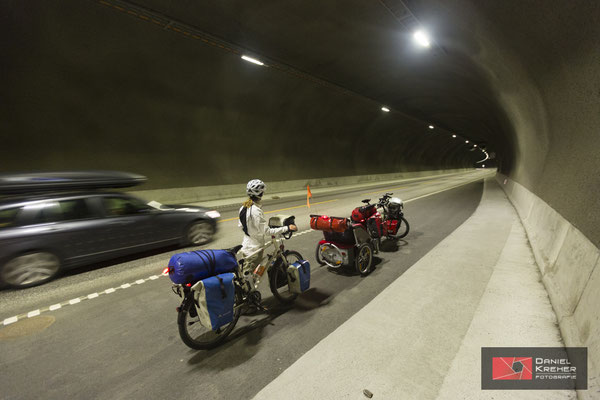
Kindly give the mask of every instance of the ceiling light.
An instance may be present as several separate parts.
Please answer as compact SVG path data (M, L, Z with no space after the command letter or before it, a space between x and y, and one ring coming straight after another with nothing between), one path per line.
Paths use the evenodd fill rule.
M458 136L455 134L453 134L452 137L455 138Z
M467 141L466 139L465 143L469 143L468 139Z
M243 55L242 54L241 58L246 61L262 66L265 64L256 59Z
M390 112L390 109L384 106L380 108L382 109L381 110L385 112Z
M434 129L434 126L433 125L429 125L429 129Z
M426 32L422 30L417 30L413 35L414 40L420 45L427 48L430 47L430 40Z
M474 143L474 147L477 147L476 143L475 145Z

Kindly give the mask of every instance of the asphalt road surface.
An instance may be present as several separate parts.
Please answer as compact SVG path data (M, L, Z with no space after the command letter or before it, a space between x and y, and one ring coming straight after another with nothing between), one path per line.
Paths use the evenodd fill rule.
M0 399L199 399L249 399L291 364L365 305L471 215L479 203L483 186L481 171L472 174L415 181L393 187L371 188L313 197L311 209L305 208L305 199L265 203L265 213L296 214L300 234L286 242L286 248L298 251L312 264L311 289L299 297L293 307L281 307L273 301L267 285L263 285L263 298L270 312L241 317L233 333L223 345L210 351L195 351L186 347L178 336L175 308L181 300L171 292L169 279L159 275L172 254L184 250L172 248L73 271L43 286L18 291L0 290ZM375 269L369 276L361 277L352 271L331 271L317 264L314 257L316 245L323 233L309 230L309 215L315 212L344 217L365 198L377 199L386 190L406 200L405 215L411 226L410 234L399 242L383 241L381 252L374 257ZM217 239L204 248L227 248L239 244L243 235L237 226L237 207L223 210ZM2 322L17 315L18 321L2 327Z

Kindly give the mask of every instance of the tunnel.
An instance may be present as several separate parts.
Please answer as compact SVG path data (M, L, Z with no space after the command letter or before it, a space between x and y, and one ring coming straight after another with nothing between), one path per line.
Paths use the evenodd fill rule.
M574 394L580 398L597 398L600 385L600 321L598 310L600 303L600 212L597 205L600 192L600 51L600 2L591 0L565 1L416 0L340 1L204 1L110 0L16 1L2 1L2 87L0 173L75 170L118 170L143 174L149 181L132 193L164 202L215 204L223 197L242 198L247 181L260 177L278 202L279 193L294 192L303 202L307 184L316 193L344 185L488 172L486 191L491 184L516 212L543 288L563 347L587 349L587 388ZM429 392L403 388L404 398L430 398ZM271 399L276 392L263 385L252 393ZM487 222L484 235L497 236L495 222ZM135 382L141 386L151 375L138 370ZM432 393L453 398L440 384ZM211 352L212 359L224 369L231 367ZM108 382L124 385L114 372ZM214 398L229 398L224 392L211 392ZM519 346L543 347L530 341ZM129 392L132 398L141 398L141 392Z

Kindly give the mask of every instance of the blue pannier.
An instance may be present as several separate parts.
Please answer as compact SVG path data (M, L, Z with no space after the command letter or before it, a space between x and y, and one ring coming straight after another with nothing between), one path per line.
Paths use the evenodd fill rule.
M234 277L234 273L226 273L203 279L193 286L194 294L197 306L197 313L201 324L205 327L214 330L215 330L233 321L233 310L235 294Z
M290 265L287 270L288 278L288 282L289 288L292 293L301 293L309 289L310 285L310 263L306 260L301 260Z
M233 272L237 266L237 261L235 255L226 250L200 250L189 252L179 253L172 256L168 264L169 270L169 276L173 283L180 284L195 283L202 279L210 277L227 272Z

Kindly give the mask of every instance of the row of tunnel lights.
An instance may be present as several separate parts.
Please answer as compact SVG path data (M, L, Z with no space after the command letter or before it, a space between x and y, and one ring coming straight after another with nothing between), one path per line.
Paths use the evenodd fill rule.
M484 159L477 162L478 163L480 163L488 159L489 159L489 155L485 149L481 148L478 149L485 155ZM385 112L390 112L389 108L385 106L381 106L381 110ZM435 129L434 125L428 125L429 130L433 130ZM473 144L473 149L478 148L478 144ZM456 138L459 137L455 134L452 134L452 138ZM465 139L465 143L468 144L471 142L467 139ZM485 167L485 165L482 166Z
M430 48L431 42L426 32L422 30L417 30L413 35L415 42L423 47ZM242 55L241 58L246 61L260 66L265 66L265 64L259 60L255 58L246 55ZM490 158L488 154L484 149L480 148L479 149L485 154L485 158L477 162L480 163ZM387 113L390 112L390 108L382 105L381 110ZM431 130L435 128L432 124L427 127ZM457 134L452 134L452 138L457 138ZM469 140L465 140L466 145L470 143ZM473 148L477 148L477 144L473 144ZM486 165L481 165L484 167Z

